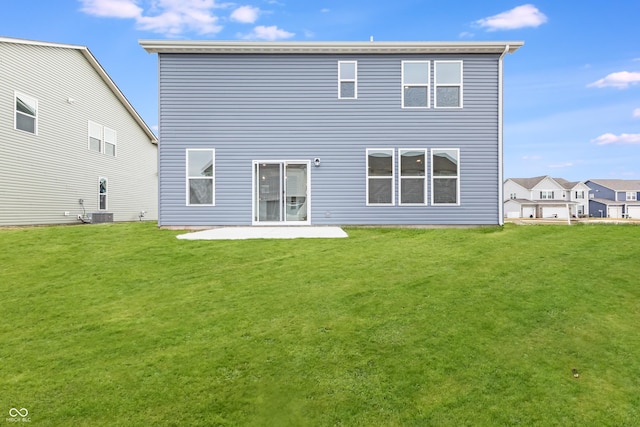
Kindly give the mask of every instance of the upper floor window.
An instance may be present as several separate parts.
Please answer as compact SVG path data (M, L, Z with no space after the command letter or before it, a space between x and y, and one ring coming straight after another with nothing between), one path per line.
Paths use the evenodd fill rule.
M207 205L214 206L215 176L215 149L186 149L187 205Z
M458 108L462 107L462 93L463 87L462 82L463 68L462 61L434 61L435 71L435 108Z
M402 108L429 108L429 92L430 74L429 61L402 61Z
M431 158L432 176L432 205L444 204L448 205L459 204L459 153L459 149L433 149Z
M338 61L338 99L357 99L357 61Z
M116 156L116 145L117 135L115 130L109 128L93 122L89 121L89 130L88 149L94 151L99 152L111 156Z
M37 124L38 102L35 98L16 92L15 93L15 129L37 134Z
M545 199L554 199L554 191L544 190L546 191L540 191L540 199L544 200Z
M367 149L367 205L393 205L394 201L394 149Z
M575 194L575 198L578 199L583 199L585 198L585 194L584 190L580 191L576 191Z
M510 199L517 199L517 193L510 193Z
M400 181L399 186L400 204L426 204L426 150L422 149L399 149L400 163Z
M626 201L637 201L637 193L635 192L626 192Z

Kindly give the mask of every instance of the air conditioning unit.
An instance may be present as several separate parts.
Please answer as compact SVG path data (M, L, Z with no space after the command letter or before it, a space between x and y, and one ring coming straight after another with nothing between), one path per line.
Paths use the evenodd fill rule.
M100 223L108 223L113 222L113 213L101 212L95 212L91 214L91 223L95 224Z

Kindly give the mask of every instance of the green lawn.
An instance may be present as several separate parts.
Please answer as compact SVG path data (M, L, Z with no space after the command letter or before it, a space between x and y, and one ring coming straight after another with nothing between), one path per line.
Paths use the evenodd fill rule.
M160 230L152 223L0 229L0 409L9 424L9 408L27 408L33 425L94 425L405 426L443 425L640 426L640 225L521 226L463 229L347 228L349 239L252 240L248 241L185 241L174 238L180 231Z

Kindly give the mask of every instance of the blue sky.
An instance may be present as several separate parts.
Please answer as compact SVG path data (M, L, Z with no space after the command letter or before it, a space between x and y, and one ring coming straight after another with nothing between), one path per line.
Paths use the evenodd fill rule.
M139 39L285 40L300 41L367 41L372 35L376 41L525 41L525 46L505 59L504 164L506 177L530 177L546 174L571 180L598 178L640 179L640 35L638 28L640 0L525 1L440 1L396 0L388 2L366 0L250 0L238 2L215 0L3 0L0 16L0 36L87 46L149 125L157 129L157 57L145 52L138 44Z

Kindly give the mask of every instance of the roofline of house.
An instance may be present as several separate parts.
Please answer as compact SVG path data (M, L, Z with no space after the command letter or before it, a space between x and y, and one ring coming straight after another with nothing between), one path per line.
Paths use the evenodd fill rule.
M267 42L245 41L191 40L139 40L139 44L149 53L197 53L238 54L246 53L259 54L423 54L446 53L479 53L502 54L506 51L513 53L524 45L524 41L485 41L481 42L431 41L408 41L404 42L392 41L349 42L339 41L308 42L298 41L277 41Z
M152 143L157 144L158 140L156 136L146 123L138 113L133 106L100 64L96 58L86 46L37 41L32 40L4 37L0 37L0 42L28 45L51 47L59 48L74 49L80 51L123 105L127 111L131 114L134 119L147 135Z

